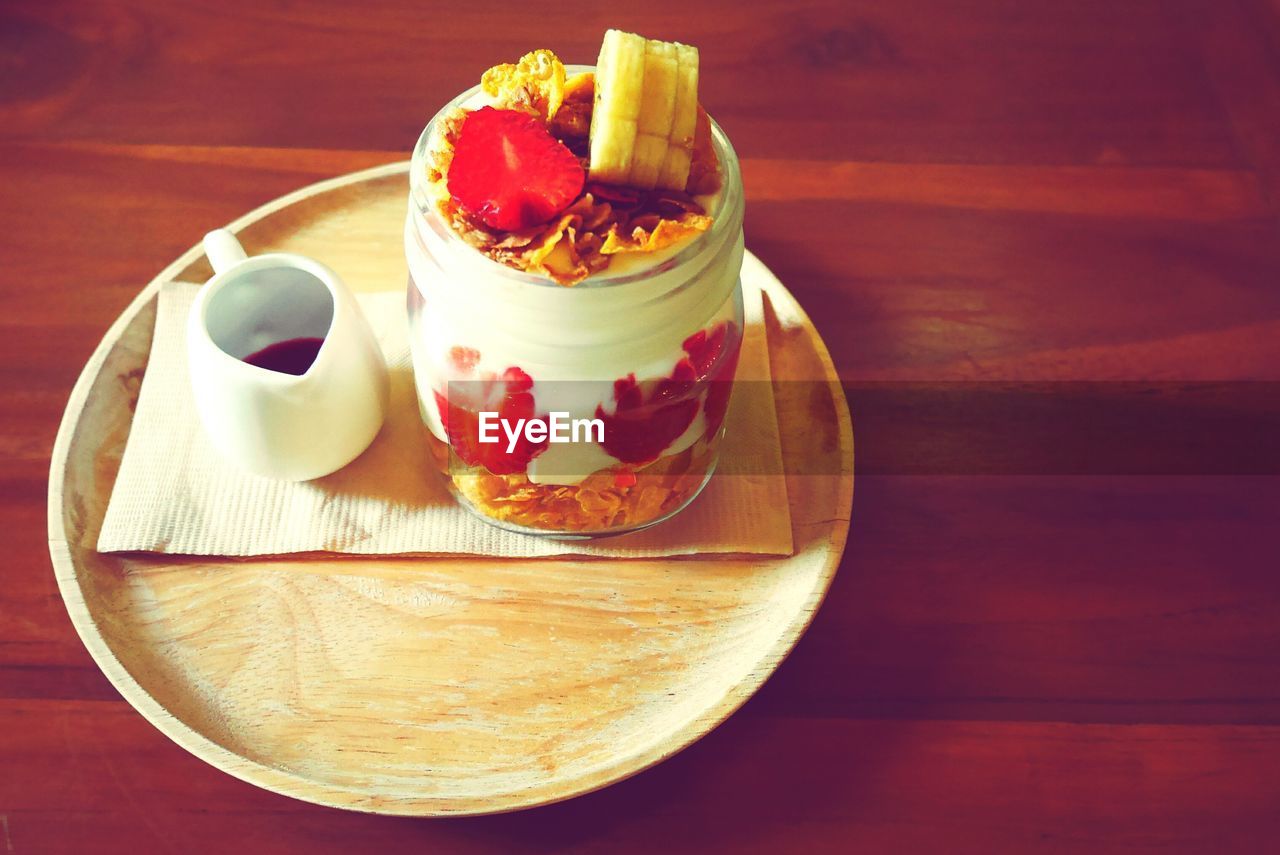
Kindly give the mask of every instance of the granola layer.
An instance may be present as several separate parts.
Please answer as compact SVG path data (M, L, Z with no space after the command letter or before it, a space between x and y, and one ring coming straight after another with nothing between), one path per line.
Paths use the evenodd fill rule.
M493 519L520 527L557 533L606 533L612 530L630 530L662 519L685 505L698 492L715 461L719 435L699 442L682 452L662 457L639 469L613 468L597 471L575 486L534 484L525 474L496 475L480 466L467 466L450 454L450 447L427 432L434 460L460 496L480 513Z

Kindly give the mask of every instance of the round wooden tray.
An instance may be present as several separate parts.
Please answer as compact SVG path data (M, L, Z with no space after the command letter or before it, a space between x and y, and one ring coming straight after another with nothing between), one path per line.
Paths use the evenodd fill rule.
M786 469L787 479L796 551L790 558L619 560L303 557L254 559L98 554L94 548L123 450L150 344L158 287L173 278L201 281L212 274L198 245L165 269L110 328L74 387L53 452L49 497L50 550L61 593L82 640L118 691L168 737L214 766L267 789L313 802L371 812L430 815L500 812L561 800L630 776L690 744L727 717L759 687L805 630L832 580L846 540L853 491L851 421L827 351L803 312L778 281L766 275L766 315ZM309 187L269 204L231 224L251 253L285 249L320 257L356 288L401 290L407 282L401 237L407 197L407 163L371 169Z

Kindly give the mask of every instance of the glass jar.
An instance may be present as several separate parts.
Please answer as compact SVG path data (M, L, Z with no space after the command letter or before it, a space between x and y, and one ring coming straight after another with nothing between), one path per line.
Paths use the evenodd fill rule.
M478 86L458 97L427 125L413 152L405 236L411 354L421 414L435 460L460 502L484 519L506 529L567 539L619 534L651 526L678 513L698 495L715 470L742 337L743 194L737 157L724 133L712 122L713 143L722 174L722 189L705 203L714 220L710 228L665 252L615 258L608 268L571 287L497 263L461 239L439 215L428 193L427 149L434 125L447 111L480 98ZM548 430L505 433L523 420L541 420Z

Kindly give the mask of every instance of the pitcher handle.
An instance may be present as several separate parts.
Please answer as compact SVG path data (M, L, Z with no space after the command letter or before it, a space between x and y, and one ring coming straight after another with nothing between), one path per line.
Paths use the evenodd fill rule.
M208 233L203 239L203 248L215 272L222 273L247 258L245 251L235 236L226 229L218 229Z

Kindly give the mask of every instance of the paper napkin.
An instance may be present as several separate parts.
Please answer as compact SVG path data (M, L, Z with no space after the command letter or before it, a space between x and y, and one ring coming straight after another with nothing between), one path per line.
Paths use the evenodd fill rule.
M420 422L411 371L404 294L378 293L358 297L386 355L391 375L390 409L383 429L366 452L342 470L311 482L283 483L248 474L222 459L207 440L197 415L187 371L185 329L188 310L199 285L173 281L160 289L153 342L129 437L97 545L99 551L241 556L312 552L364 554L454 554L511 557L570 555L635 558L708 554L791 554L793 545L774 402L769 382L737 383L728 417L721 469L693 504L674 518L643 532L592 541L565 542L504 531L485 523L457 504L431 461ZM746 328L738 375L741 380L768 380L769 364L759 287L745 280Z

